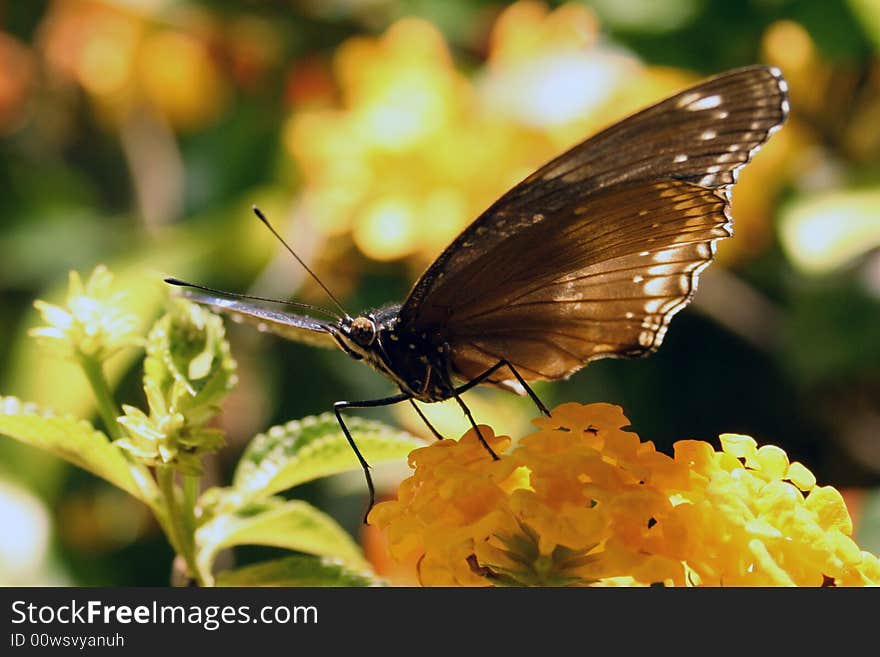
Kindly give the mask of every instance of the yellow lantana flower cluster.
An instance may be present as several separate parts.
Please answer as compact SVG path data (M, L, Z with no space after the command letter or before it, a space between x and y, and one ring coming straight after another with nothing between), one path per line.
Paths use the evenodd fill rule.
M851 519L841 496L832 486L820 487L805 465L790 462L783 450L771 445L760 447L749 436L722 435L720 452L701 440L677 441L672 458L624 428L630 424L619 406L569 403L556 407L551 417L534 420L540 430L521 439L512 450L510 438L496 436L488 426L480 430L501 459L493 462L471 430L460 441L444 440L413 452L409 461L415 472L399 486L398 499L376 505L368 520L386 533L392 557L401 561L420 554L418 573L423 586L570 585L765 586L880 585L880 560L854 543Z

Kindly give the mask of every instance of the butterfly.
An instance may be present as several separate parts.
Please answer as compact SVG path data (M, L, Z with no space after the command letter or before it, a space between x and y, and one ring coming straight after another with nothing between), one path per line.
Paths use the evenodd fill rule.
M484 439L461 394L480 384L491 385L529 396L544 415L550 413L528 384L535 381L564 379L597 358L643 357L659 349L671 319L693 299L700 272L714 259L716 241L732 236L730 193L740 170L786 119L789 109L787 84L777 68L753 65L710 78L614 124L550 161L499 198L454 240L418 279L405 301L351 317L321 282L342 313L307 307L328 315L329 319L265 308L249 301L271 299L226 293L168 278L166 282L189 287L185 294L194 301L292 340L339 349L384 374L401 390L399 394L375 400L335 402L335 415L365 474L372 508L374 489L367 464L345 424L341 411L409 401L434 434L440 438L415 403L456 399L490 456L498 458ZM307 270L312 274L256 208L257 215Z

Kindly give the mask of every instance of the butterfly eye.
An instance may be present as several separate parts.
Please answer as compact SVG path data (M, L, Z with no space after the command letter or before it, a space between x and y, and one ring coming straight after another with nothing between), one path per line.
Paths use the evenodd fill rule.
M360 316L354 319L351 324L350 329L350 337L361 346L366 347L371 345L375 339L376 335L376 328L374 323L370 318Z

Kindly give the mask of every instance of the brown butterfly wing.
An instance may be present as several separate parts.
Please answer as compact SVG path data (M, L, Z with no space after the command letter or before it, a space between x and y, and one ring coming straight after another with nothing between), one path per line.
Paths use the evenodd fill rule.
M401 321L419 331L441 331L452 348L452 366L463 379L472 378L506 357L527 380L562 378L598 357L644 355L659 347L671 317L687 303L695 290L699 271L713 259L715 241L731 234L727 191L755 151L784 122L788 109L785 83L776 69L755 66L712 78L619 122L554 159L507 193L466 229L420 278L401 310Z
M563 378L593 359L611 356L642 356L658 348L671 317L687 303L695 290L698 273L713 259L715 241L731 235L724 194L689 183L674 181L632 183L592 194L587 205L577 206L565 216L550 216L521 232L529 247L523 251L514 239L501 244L475 268L462 275L460 293L437 292L431 301L435 308L446 304L454 310L446 325L454 370L467 381L506 357L527 380ZM597 230L595 217L601 217L606 230ZM565 262L564 269L547 265ZM555 227L565 220L564 231Z

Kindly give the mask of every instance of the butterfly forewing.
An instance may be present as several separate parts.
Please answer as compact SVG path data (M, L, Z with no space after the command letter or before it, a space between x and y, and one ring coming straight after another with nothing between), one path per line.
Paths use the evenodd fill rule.
M287 339L315 346L332 348L338 345L327 329L325 323L307 316L266 308L242 301L214 296L189 290L181 293L186 298L228 315L235 321L250 324L259 330L274 333Z
M567 152L525 180L522 191L537 181L544 194L564 188L566 184L581 183L590 188L599 188L629 180L662 176L691 181L709 187L722 187L734 184L736 171L748 162L752 154L784 120L788 112L787 87L776 68L754 67L734 71L701 83L617 123Z
M713 259L715 242L731 234L727 193L741 167L784 120L788 110L785 82L774 68L758 67L737 70L707 81L621 121L556 158L507 193L469 227L424 274L403 307L400 321L422 331L441 330L453 351L452 366L460 377L470 379L506 357L529 380L561 378L600 356L640 356L657 349L673 315L687 304L695 289L699 271Z

